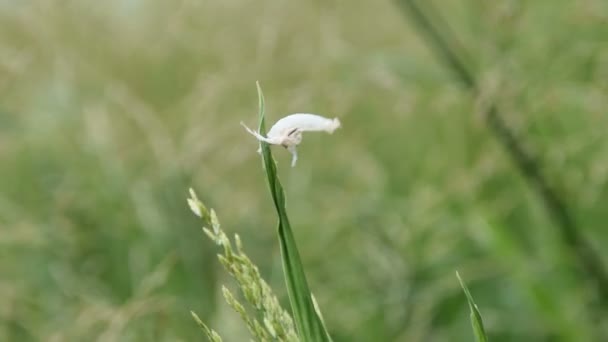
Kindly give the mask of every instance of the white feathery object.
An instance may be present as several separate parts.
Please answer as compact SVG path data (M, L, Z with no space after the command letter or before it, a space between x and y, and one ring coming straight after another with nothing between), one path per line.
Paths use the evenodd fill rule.
M323 117L319 115L306 113L296 113L287 116L276 122L270 129L265 137L249 128L241 121L241 125L251 134L256 137L259 141L263 141L270 144L281 145L286 148L292 155L292 167L296 166L297 154L296 146L302 142L302 132L309 131L323 131L332 133L341 126L340 121L336 118L331 119Z

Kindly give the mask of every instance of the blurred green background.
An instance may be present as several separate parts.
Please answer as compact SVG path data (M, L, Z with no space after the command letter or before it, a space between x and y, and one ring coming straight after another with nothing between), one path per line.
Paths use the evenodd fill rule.
M204 236L184 200L191 185L207 205L216 209L226 232L241 234L247 252L276 291L286 300L275 232L276 219L253 138L238 125L241 120L253 127L257 120L256 79L264 87L270 123L291 112L311 112L342 119L343 127L333 135L306 134L297 167L289 168L290 155L282 149L274 148L286 191L290 216L311 286L335 341L472 341L467 305L454 273L458 269L470 286L493 341L593 341L607 331L606 311L593 309L597 299L588 277L577 271L544 207L482 121L479 104L489 100L498 103L509 126L541 157L544 172L566 201L582 234L593 243L607 266L608 174L608 2L604 0L547 0L525 1L442 0L435 3L472 56L483 87L480 99L464 92L392 1L308 1L192 0L26 1L1 0L0 5L0 341L200 341L204 338L188 312L194 310L229 341L247 341L247 331L221 297L221 283L233 284L216 260L216 246Z

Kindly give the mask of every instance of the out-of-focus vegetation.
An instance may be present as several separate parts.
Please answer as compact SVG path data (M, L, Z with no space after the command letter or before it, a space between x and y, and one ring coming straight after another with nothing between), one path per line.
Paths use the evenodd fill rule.
M275 148L293 228L312 289L335 341L471 341L468 305L453 274L458 268L481 310L491 341L589 341L606 336L608 308L599 308L590 279L577 270L546 211L483 123L478 104L490 100L499 104L509 125L539 156L548 179L557 185L576 220L578 229L597 248L607 266L608 174L608 2L601 0L555 0L515 1L450 0L434 2L471 54L483 83L481 98L471 99L432 54L391 1L301 2L229 0L221 1L0 1L0 7L0 341L190 341L203 337L189 314L193 309L228 341L242 341L248 334L237 315L222 302L220 286L228 279L215 262L215 247L204 237L185 204L188 186L196 188L202 200L217 210L227 233L238 232L248 247L248 253L286 303L275 231L276 221L253 139L237 123L256 123L255 79L264 84L269 122L291 112L307 111L340 118L344 127L333 135L306 135L297 168L288 168L290 155Z

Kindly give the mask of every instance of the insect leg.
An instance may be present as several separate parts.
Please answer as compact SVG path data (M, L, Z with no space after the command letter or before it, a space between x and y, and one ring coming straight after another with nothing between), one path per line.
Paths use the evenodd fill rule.
M292 146L288 146L287 149L292 155L292 160L291 165L293 168L296 164L298 158L297 154L297 150L295 145L290 145Z

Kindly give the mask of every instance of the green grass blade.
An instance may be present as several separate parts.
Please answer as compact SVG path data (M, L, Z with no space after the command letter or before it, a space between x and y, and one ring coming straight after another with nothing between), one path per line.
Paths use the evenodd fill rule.
M473 298L464 282L461 278L458 272L455 273L465 294L469 305L471 322L472 326L477 342L487 342L488 340L483 324L482 318L477 306L474 301Z
M321 319L315 310L310 291L286 211L285 206L285 199L283 189L277 174L276 164L272 156L269 144L260 141L264 166L267 176L268 182L273 201L279 217L278 232L283 268L290 302L296 326L301 341L332 341ZM259 134L266 135L264 113L265 107L263 94L258 82L256 83L258 92L260 125L259 123Z

